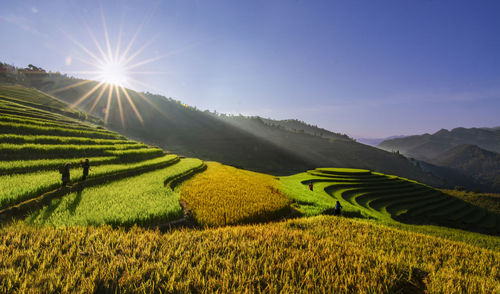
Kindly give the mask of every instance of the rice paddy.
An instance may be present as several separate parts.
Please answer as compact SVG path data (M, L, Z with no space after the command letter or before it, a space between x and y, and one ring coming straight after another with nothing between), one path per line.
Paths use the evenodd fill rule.
M63 193L63 199L54 199L58 203L68 203L66 199L75 197L75 193L64 196L72 190L61 190L61 175L58 168L67 163L71 164L69 186L76 185L83 188L85 199L91 199L93 185L100 184L98 191L110 194L120 189L114 188L104 189L114 181L124 184L121 180L128 177L146 179L140 174L163 170L166 178L176 172L184 172L183 166L189 165L190 160L184 160L180 165L178 156L171 154L166 154L162 149L150 147L142 143L126 140L123 136L100 127L92 126L71 118L73 112L67 110L67 105L37 91L13 86L0 86L0 209L5 209L31 199L41 197L49 192L59 190ZM172 212L170 208L171 204L158 205L158 196L156 202L151 200L154 204L143 210L135 209L142 217L132 214L125 220L127 212L123 207L114 214L102 214L102 218L88 217L87 223L103 223L103 219L113 222L131 223L133 219L146 224L146 219L178 215L178 211ZM91 167L86 181L82 183L82 168L80 163L85 158L89 158ZM161 195L157 192L161 190L169 191L161 185L156 185L151 195ZM172 203L176 203L176 209L180 208L178 197L167 197ZM87 202L83 200L82 205L77 211L85 211ZM85 218L80 216L77 221L73 219L68 223L80 223ZM60 209L68 207L63 205L56 212L60 215L65 215ZM42 211L45 213L54 209L50 206ZM136 195L147 197L148 193L143 194L136 191ZM61 223L50 218L49 222ZM70 114L70 118L59 114ZM156 182L160 178L151 176ZM169 166L169 172L164 170ZM141 197L131 197L137 200ZM155 211L148 214L148 210ZM39 217L37 223L42 222ZM127 195L121 192L122 196Z
M79 292L86 293L109 292L146 293L157 292L180 293L216 292L257 293L294 293L311 292L346 293L498 293L500 289L499 277L500 252L480 248L463 243L377 225L366 221L328 216L320 216L283 222L199 230L176 230L165 233L136 227L126 230L103 226L38 227L19 224L0 229L0 292Z
M321 168L282 178L243 170L213 162L205 163L199 159L183 158L127 139L121 135L74 119L80 114L68 110L66 105L41 92L16 86L0 86L0 214L15 208L29 207L17 216L18 221L0 226L0 293L30 292L115 292L138 293L161 292L247 292L410 293L500 293L500 238L456 229L415 224L433 224L498 233L498 215L424 185L395 176L354 169ZM203 229L184 229L162 232L150 228L181 221L185 212ZM71 162L70 181L67 188L61 188L60 166ZM344 217L314 215L331 213L337 200L344 206L343 215L370 219L351 219ZM90 158L91 167L89 177L83 182L80 160ZM289 216L296 209L308 218L259 224ZM34 201L49 194L57 195L45 202Z
M406 179L363 170L329 169L319 168L308 172L282 178L280 188L297 203L301 211L306 215L329 214L338 200L344 208L344 215L351 216L368 217L388 221L393 221L414 224L423 224L442 225L492 233L500 233L500 216L485 209L468 203L425 185ZM313 185L313 191L308 190L309 183Z
M187 208L197 222L203 226L217 226L242 223L267 221L281 217L290 212L289 206L290 201L276 189L276 181L273 176L243 170L213 162L208 162L206 171L197 175L182 185L181 190L181 198L185 203Z
M182 209L179 203L179 194L170 189L165 187L165 181L173 176L184 173L200 166L204 163L197 159L182 159L179 163L150 172L101 185L90 187L69 194L60 199L53 200L52 203L28 217L28 222L38 224L62 226L73 225L96 225L109 224L125 226L131 226L135 224L150 225L156 222L172 220L182 216Z

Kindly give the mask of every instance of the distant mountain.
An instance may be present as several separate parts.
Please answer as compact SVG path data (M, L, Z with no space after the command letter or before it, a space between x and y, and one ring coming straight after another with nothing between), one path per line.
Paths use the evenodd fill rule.
M356 138L357 141L364 144L372 146L376 146L380 144L380 143L384 141L399 138L403 138L408 136L402 135L398 135L400 136L392 136L384 138Z
M468 144L476 145L481 148L490 151L500 153L500 129L496 128L455 128L450 131L443 129L431 135L427 134L394 139L384 141L377 146L383 149L390 151L397 150L404 155L418 159L432 162L434 158L447 150L459 145Z
M396 175L438 186L442 185L442 181L423 171L409 162L405 157L355 142L347 136L316 127L297 120L288 120L282 121L252 117L222 115L199 110L174 99L148 93L140 93L130 90L121 90L115 87L100 88L98 82L72 78L56 73L46 72L38 68L35 73L28 69L17 73L8 70L0 71L0 82L13 82L36 88L62 100L105 121L107 127L133 139L158 146L178 154L208 160L213 160L247 169L278 175L291 174L316 167L327 166L365 168Z
M500 151L500 127L493 128L455 128L450 131L443 129L433 134L427 134L387 140L383 141L378 147L392 151L397 151L411 158L422 161L427 162L429 165L421 164L421 167L449 181L459 183L469 189L500 191L500 166L499 162L500 158L498 154Z
M491 131L496 131L500 130L500 126L496 126L498 127L486 128L488 127L483 127L480 129L493 130Z
M438 165L448 167L460 172L464 175L474 178L479 184L492 186L495 191L500 191L500 154L482 149L475 145L471 145L463 144L446 151L435 158L434 162Z

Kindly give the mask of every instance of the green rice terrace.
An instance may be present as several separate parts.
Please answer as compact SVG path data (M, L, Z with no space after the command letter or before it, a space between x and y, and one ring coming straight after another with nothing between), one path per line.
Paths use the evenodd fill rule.
M170 181L189 174L203 167L204 163L197 159L182 159L177 156L138 142L128 140L123 136L95 125L90 125L71 117L78 117L77 112L71 111L68 105L36 90L13 86L0 86L0 217L4 220L27 217L28 222L40 224L77 224L81 225L98 224L130 225L135 224L149 225L183 217L182 209L179 203L178 194L166 186ZM61 187L61 177L59 167L70 162L70 183L65 187ZM81 161L86 158L90 159L91 168L87 179L82 182L82 172Z
M281 178L281 188L297 203L298 209L306 215L331 214L337 200L344 208L344 215L350 216L376 219L389 222L398 222L412 224L427 224L445 226L496 234L500 233L500 215L474 205L430 187L411 180L361 169L329 168L319 168L300 174ZM314 191L309 191L308 186L312 182Z

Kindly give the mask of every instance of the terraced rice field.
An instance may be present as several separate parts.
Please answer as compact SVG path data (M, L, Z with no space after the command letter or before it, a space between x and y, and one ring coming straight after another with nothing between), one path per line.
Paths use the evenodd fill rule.
M283 178L281 187L289 197L295 200L302 211L307 215L312 215L324 213L331 213L336 201L340 201L346 215L355 215L385 220L416 224L432 224L463 228L495 233L500 231L500 216L481 208L422 184L402 178L364 170L325 168L320 168L300 174ZM308 183L313 183L314 190L309 192Z
M52 203L28 217L28 222L38 224L62 226L71 225L95 225L110 224L124 226L131 226L135 224L148 225L157 222L172 220L181 217L183 213L179 201L179 194L164 185L172 178L204 165L201 160L188 158L167 167L109 183L92 187L66 195L60 199L53 200Z
M61 177L58 170L51 170L47 171L37 172L23 174L5 175L0 177L0 187L2 194L0 197L0 208L16 204L57 188L61 186ZM132 163L112 164L101 165L93 167L89 175L88 179L96 178L104 176L116 175L118 176L122 173L140 170L148 170L160 168L168 165L178 160L177 155L166 155L161 157L155 158L149 160ZM73 174L73 179L70 184L78 183L81 179L82 172L80 167L76 167L70 170L70 174Z
M173 219L182 215L178 192L174 192L170 187L165 188L165 181L175 178L200 167L204 163L196 159L180 159L176 156L138 142L128 140L122 136L98 126L93 126L60 114L72 114L67 105L33 89L0 86L0 214L12 211L13 206L32 208L29 200L53 199L47 206L37 208L27 220L33 223L58 225L67 224L118 224L123 225L142 224ZM70 182L67 188L62 188L59 167L70 162ZM82 172L81 161L87 157L90 161L90 173L86 180L82 182ZM58 110L55 112L46 111L48 108Z

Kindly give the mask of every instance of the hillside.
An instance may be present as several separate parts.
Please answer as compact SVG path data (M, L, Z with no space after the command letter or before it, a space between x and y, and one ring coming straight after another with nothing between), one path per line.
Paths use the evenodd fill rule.
M202 160L183 158L126 138L120 134L83 122L88 116L79 116L79 120L73 119L74 113L68 109L68 105L36 90L18 86L0 86L0 192L0 220L5 222L14 218L23 219L28 216L27 222L41 224L109 224L125 226L136 224L150 225L183 217L177 193L170 189L164 189L165 182L183 175L195 172L204 166ZM68 164L69 183L61 185L60 167ZM83 177L82 159L90 159L90 171L88 177ZM165 201L165 196L170 196L170 201Z
M271 126L275 126L280 127L292 132L299 133L303 133L320 137L325 138L341 139L346 140L352 140L348 136L344 134L336 133L330 131L319 127L308 124L302 121L296 119L280 120L275 120L268 118L260 118L264 123Z
M458 228L492 234L500 234L500 218L498 214L468 203L460 199L441 192L431 187L399 177L372 172L367 170L334 168L318 168L307 172L281 178L280 185L282 191L296 202L299 210L305 215L332 214L337 200L343 205L344 216L372 218L391 223L420 224L434 225ZM308 189L308 184L313 184L313 192Z
M396 150L409 157L420 161L420 165L424 170L428 171L441 178L450 186L462 186L470 190L495 191L500 191L498 175L498 152L500 152L500 128L456 128L450 131L443 129L432 135L428 134L388 140L381 143L378 147L387 150Z
M492 186L495 191L500 191L500 154L484 150L475 145L467 145L463 144L446 151L437 157L434 161L438 165L452 168L466 175L476 179L480 182L480 184Z
M397 135L395 136L391 136L384 138L356 138L357 141L364 144L372 146L377 146L384 141L399 138L403 138L407 136L403 135Z
M445 151L456 146L465 144L476 145L485 150L500 153L500 130L497 128L455 128L450 131L443 129L433 134L426 134L386 140L377 146L388 151L396 150L408 156L423 160L430 161Z
M343 136L327 139L316 135L292 133L278 126L270 126L264 120L259 117L231 116L219 115L219 119L224 121L242 130L244 130L262 139L269 141L287 151L301 157L313 167L322 166L337 166L357 168L365 168L388 173L388 171L398 174L405 175L411 178L437 185L443 184L442 182L423 172L419 168L412 165L407 159L402 156L361 144Z
M434 185L442 185L443 181L418 169L404 158L378 149L354 142L346 136L331 132L293 120L279 121L248 117L215 115L207 111L203 112L173 99L147 93L140 93L130 90L123 91L116 89L99 89L97 82L69 78L59 74L46 72L34 74L23 72L23 83L37 88L104 120L107 127L135 139L158 146L175 153L207 160L211 160L255 171L281 175L288 175L319 166L338 166L364 168L400 175ZM12 74L10 80L17 76Z

